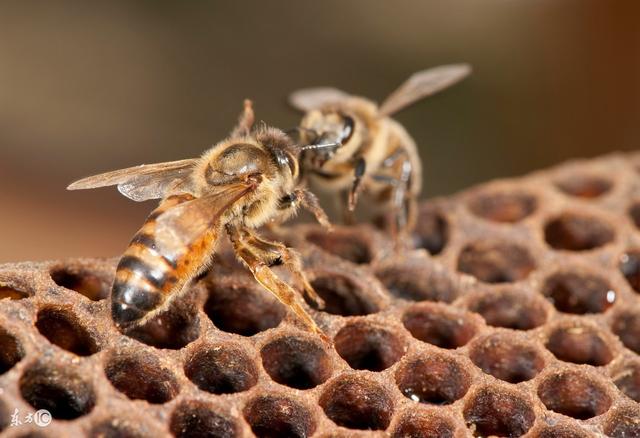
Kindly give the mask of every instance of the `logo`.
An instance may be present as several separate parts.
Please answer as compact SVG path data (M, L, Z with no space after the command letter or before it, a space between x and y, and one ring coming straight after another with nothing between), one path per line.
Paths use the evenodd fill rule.
M41 410L36 411L33 418L34 418L34 422L37 426L41 427L45 427L49 425L50 424L52 420L52 416L50 412L48 410L44 409L39 409Z

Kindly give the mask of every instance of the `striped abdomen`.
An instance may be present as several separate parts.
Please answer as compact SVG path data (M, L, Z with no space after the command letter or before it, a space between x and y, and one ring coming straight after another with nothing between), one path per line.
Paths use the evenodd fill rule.
M118 264L111 295L113 320L119 326L135 324L151 312L160 308L170 295L181 290L198 272L203 263L209 256L210 251L215 243L215 232L205 234L200 242L181 252L179 256L163 254L155 242L156 220L165 211L178 204L193 199L192 195L176 195L168 198L151 213L142 227L136 234Z

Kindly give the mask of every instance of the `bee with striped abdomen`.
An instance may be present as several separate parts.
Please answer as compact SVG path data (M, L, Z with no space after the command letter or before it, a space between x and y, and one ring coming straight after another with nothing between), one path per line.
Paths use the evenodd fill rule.
M296 131L303 146L301 159L302 173L314 190L338 193L348 222L355 208L360 190L369 196L382 212L391 209L394 219L392 223L392 234L405 233L413 228L416 215L416 200L421 190L421 163L414 140L399 123L390 118L391 115L423 98L434 94L458 82L470 73L470 67L465 64L441 66L415 73L395 91L379 106L371 100L350 95L334 88L313 88L300 90L291 94L289 100L291 105L305 113Z
M280 243L268 241L256 234L255 229L274 219L283 220L292 215L299 206L307 207L323 225L328 225L328 220L313 194L297 186L299 169L297 148L284 133L274 128L264 126L253 128L254 116L250 100L245 102L244 111L230 137L218 143L198 158L132 167L86 178L73 183L67 189L86 189L115 185L122 194L136 201L161 198L161 202L134 237L118 264L111 294L112 316L116 325L124 329L142 324L167 307L168 302L176 297L194 277L205 271L222 235L227 234L237 256L248 268L258 282L296 313L308 329L324 335L299 303L293 288L276 276L269 267L284 264L302 284L306 293L321 307L322 302L306 279L297 253Z

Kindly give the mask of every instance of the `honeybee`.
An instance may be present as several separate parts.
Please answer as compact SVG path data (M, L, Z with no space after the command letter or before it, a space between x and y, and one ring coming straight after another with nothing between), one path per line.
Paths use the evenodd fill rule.
M410 77L379 106L369 99L350 95L337 89L324 87L298 90L289 96L289 101L292 106L305 113L298 127L293 130L302 146L301 166L303 175L313 188L339 194L346 222L351 222L360 191L364 191L372 199L379 210L391 211L393 219L391 223L391 234L397 237L399 233L407 233L414 227L416 218L416 201L422 187L422 174L420 158L414 140L401 125L389 116L426 97L434 94L460 81L470 73L470 66L465 64L441 66L417 72Z
M305 292L320 308L324 304L305 277L298 253L280 243L265 240L256 233L256 228L275 218L283 220L292 215L300 205L309 209L321 224L328 226L328 220L313 194L297 185L299 174L298 152L292 140L280 130L264 125L254 128L254 115L251 102L247 100L237 125L228 138L214 145L199 158L137 166L85 178L68 185L70 190L94 188L115 185L123 195L135 201L161 198L159 206L149 215L141 229L136 233L118 264L111 294L111 311L114 322L121 330L143 324L165 308L194 277L205 271L223 234L227 235L238 258L251 272L257 281L296 314L309 330L324 336L313 320L299 303L294 289L276 276L270 267L282 263L302 284Z

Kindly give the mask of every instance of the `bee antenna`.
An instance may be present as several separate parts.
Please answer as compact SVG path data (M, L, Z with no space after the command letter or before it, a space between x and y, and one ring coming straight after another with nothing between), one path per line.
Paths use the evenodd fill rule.
M313 150L327 148L335 148L340 146L340 143L334 143L313 144L302 146L301 149L303 151L309 150Z

